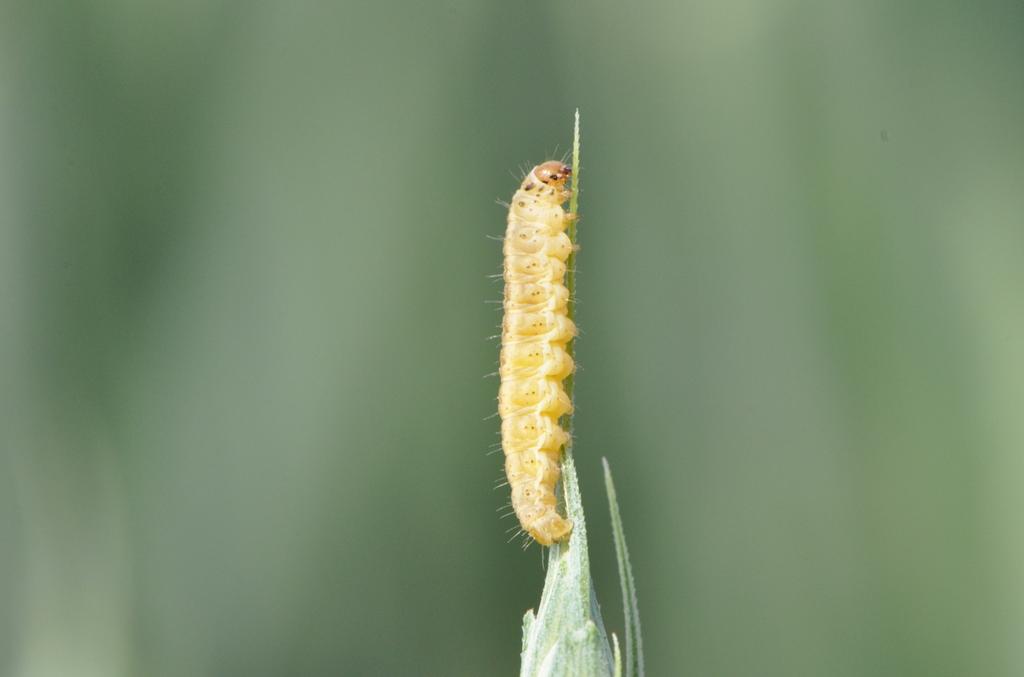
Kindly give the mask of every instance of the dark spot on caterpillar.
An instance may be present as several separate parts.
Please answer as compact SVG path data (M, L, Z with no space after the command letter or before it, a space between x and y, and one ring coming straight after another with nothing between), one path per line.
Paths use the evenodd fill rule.
M519 207L523 207L525 206L525 202L523 201L519 201L518 204Z
M525 191L530 191L534 188L534 184L530 183L523 187Z

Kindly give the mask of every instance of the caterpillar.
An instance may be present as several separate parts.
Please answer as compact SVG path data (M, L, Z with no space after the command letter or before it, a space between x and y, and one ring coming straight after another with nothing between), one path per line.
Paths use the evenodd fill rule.
M503 245L504 308L499 366L500 384L498 402L506 475L511 491L511 504L523 530L545 547L565 538L573 530L571 521L557 513L555 488L559 478L561 453L570 436L559 426L559 418L573 409L562 383L574 370L574 363L566 348L577 332L568 315L569 292L565 284L566 262L574 247L565 232L575 215L565 212L561 206L572 195L565 185L573 170L559 161L547 161L531 169L510 203L507 229Z

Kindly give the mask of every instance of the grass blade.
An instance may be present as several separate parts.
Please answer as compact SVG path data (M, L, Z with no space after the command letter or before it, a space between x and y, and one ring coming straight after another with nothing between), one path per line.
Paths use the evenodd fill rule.
M637 595L616 494L610 469L607 459L602 459L604 468L606 488L608 496L614 540L622 589L625 620L625 631L626 677L644 677L644 662Z

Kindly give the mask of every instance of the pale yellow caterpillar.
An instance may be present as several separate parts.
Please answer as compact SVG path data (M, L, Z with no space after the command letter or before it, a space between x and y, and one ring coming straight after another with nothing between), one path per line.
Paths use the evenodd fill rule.
M566 263L573 246L565 231L575 215L566 213L561 205L572 195L565 185L572 168L553 160L537 166L526 176L510 205L504 245L504 317L501 338L499 408L506 474L511 491L511 504L524 531L542 545L549 545L568 536L573 524L557 512L555 488L560 476L559 461L569 435L559 426L559 418L573 408L562 381L573 372L574 362L565 348L577 331L567 312L569 292L565 285Z

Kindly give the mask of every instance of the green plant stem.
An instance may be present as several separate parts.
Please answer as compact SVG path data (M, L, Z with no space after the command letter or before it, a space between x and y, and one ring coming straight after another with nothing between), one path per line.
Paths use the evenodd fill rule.
M578 242L577 226L580 219L579 213L580 203L580 108L575 113L575 122L572 127L572 176L571 183L572 195L569 199L569 212L573 217L569 224L567 235L572 245L572 249L565 263L565 287L569 292L569 298L566 310L570 320L575 323L575 257L577 257ZM565 393L574 404L575 380L575 371L565 379ZM575 339L572 339L565 348L571 358L575 359ZM567 421L566 429L571 439L573 415L569 413L566 417ZM564 453L569 454L571 449L566 449Z

